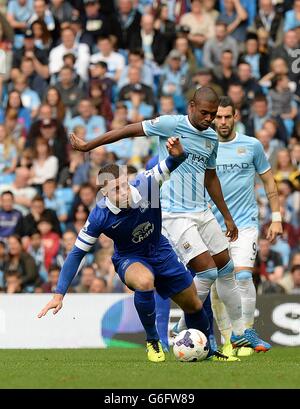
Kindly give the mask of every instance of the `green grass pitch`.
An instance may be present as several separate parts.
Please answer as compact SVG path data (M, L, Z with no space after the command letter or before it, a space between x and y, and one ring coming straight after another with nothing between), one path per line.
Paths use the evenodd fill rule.
M275 347L270 352L255 354L236 363L210 362L184 363L176 362L172 353L168 354L166 362L157 364L148 362L144 348L127 349L121 348L100 349L34 350L0 350L0 388L165 388L236 388L300 388L300 348L283 348Z

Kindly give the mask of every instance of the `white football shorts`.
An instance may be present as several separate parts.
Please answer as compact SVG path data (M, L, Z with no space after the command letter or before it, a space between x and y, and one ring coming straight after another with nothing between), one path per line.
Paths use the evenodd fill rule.
M247 228L240 228L237 240L233 242L229 242L229 251L235 267L248 267L253 268L255 261L257 253L258 239L258 229L255 227L251 227ZM225 232L223 232L225 238L228 240L225 235Z
M207 251L212 255L218 254L228 248L228 242L221 229L221 228L210 209L208 209L202 212L188 213L176 213L162 212L162 233L169 241L184 264L188 264L188 262L197 256Z

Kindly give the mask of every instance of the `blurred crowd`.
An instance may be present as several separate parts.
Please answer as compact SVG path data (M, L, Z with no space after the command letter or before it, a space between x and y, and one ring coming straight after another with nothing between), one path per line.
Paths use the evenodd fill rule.
M89 141L107 131L120 128L130 123L165 114L187 114L187 103L197 88L210 85L219 95L229 95L235 104L238 114L237 131L259 139L272 166L279 192L284 234L273 246L264 238L272 215L261 183L257 178L256 191L260 209L260 236L255 277L258 293L300 293L300 0L117 0L113 1L89 0L64 1L60 0L0 0L0 287L0 291L10 293L55 291L60 269L88 215L95 203L97 192L96 176L100 167L110 161L129 165L133 177L156 153L156 141L149 138L126 139L107 147L100 147L87 154L71 150L67 133L72 132ZM97 293L129 291L118 279L111 261L113 242L102 234L93 251L88 254L69 291Z

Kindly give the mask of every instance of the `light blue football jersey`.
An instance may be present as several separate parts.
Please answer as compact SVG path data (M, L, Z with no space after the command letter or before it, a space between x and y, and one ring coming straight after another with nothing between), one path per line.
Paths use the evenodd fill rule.
M258 226L258 208L254 190L256 173L262 174L271 169L271 167L265 155L262 144L255 138L238 133L236 133L236 137L232 140L228 142L219 142L219 147L217 159L217 172L221 185L225 201L238 228L242 228ZM221 214L215 205L211 203L213 212L223 230L226 230L223 218Z
M161 189L161 202L162 210L166 212L197 212L206 210L208 206L205 194L204 182L205 170L216 168L216 159L218 148L218 138L216 132L210 128L204 131L197 130L190 122L187 115L164 115L151 120L147 120L142 122L144 132L148 137L158 136L158 143L159 161L163 160L169 155L166 146L167 139L172 136L179 137L182 144L188 156L186 160L171 174L170 180L164 183Z

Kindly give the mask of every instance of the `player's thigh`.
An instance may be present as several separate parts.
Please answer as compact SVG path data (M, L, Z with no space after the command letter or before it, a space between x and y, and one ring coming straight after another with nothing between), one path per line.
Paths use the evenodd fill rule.
M210 209L208 209L202 214L202 219L199 223L199 231L203 241L206 246L208 251L213 257L217 255L224 255L228 254L228 241L223 232L222 231L221 227L214 216ZM217 257L215 261L219 259L221 257Z
M229 243L230 254L234 264L236 272L241 270L246 269L253 271L255 261L257 253L258 233L258 229L255 227L250 227L248 228L240 229L238 239L234 242Z
M129 287L136 290L146 291L154 289L154 275L152 270L150 266L145 264L144 262L134 262L126 268L124 276L125 284Z
M176 218L172 217L169 218L165 216L163 218L163 228L162 232L168 239L170 243L184 264L188 265L190 261L199 255L206 252L207 248L203 242L198 229L197 223L193 216L178 214Z
M190 286L181 292L177 294L172 297L173 301L185 312L189 313L193 313L201 309L202 308L202 304L198 296L196 288L194 281Z

